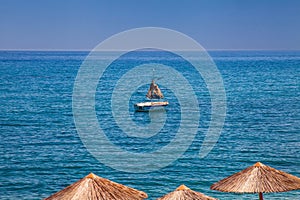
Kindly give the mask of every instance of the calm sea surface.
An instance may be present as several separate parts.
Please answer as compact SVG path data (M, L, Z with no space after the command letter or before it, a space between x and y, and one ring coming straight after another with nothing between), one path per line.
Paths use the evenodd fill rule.
M92 172L102 177L145 191L152 200L174 190L183 183L192 189L220 199L258 199L256 194L247 195L226 193L209 190L210 185L259 161L276 168L300 177L300 52L280 51L219 51L209 52L222 75L227 98L227 112L224 127L218 142L213 149L205 158L201 159L198 156L202 141L209 126L211 109L209 92L201 78L195 76L195 71L185 66L180 59L176 59L165 52L132 52L109 68L98 85L95 98L97 118L102 129L106 130L107 137L116 145L121 146L123 150L144 153L157 150L171 141L178 129L180 118L180 105L174 94L162 85L161 88L170 103L167 113L166 125L158 135L149 139L128 138L117 126L110 111L110 99L115 84L130 67L145 63L161 63L172 66L187 78L193 87L199 103L201 114L198 132L193 142L185 154L168 166L157 171L146 173L126 173L106 166L93 157L85 147L76 130L72 109L72 98L73 88L77 73L88 52L59 52L1 51L0 56L0 199L41 199L47 197ZM300 199L300 190L283 193L266 194L265 199ZM150 119L148 113L135 113L130 106L129 112L133 121L140 125L148 125ZM137 89L133 94L130 103L144 99L148 84ZM101 99L107 99L108 105L100 105Z

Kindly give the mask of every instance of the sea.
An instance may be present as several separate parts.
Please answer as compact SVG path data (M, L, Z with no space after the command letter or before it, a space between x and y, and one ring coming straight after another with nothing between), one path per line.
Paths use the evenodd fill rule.
M222 101L226 106L223 125L211 149L206 156L200 158L199 153L210 128L214 110L212 104L212 94L204 77L187 60L170 52L158 51L139 51L127 52L108 66L95 83L96 87L91 96L97 126L110 144L131 155L147 155L160 150L171 144L180 129L183 118L180 99L196 98L200 113L196 132L185 130L181 135L182 145L186 145L185 139L194 134L190 142L181 154L175 155L167 164L157 167L142 168L139 164L143 162L142 157L136 157L136 163L126 158L120 159L101 152L105 147L91 149L83 134L89 135L97 141L97 134L91 129L81 129L76 121L78 112L74 112L74 90L83 64L90 52L86 51L0 51L0 199L43 199L77 181L92 172L97 175L139 190L146 192L150 199L156 199L174 190L182 184L194 190L222 200L258 199L258 194L241 194L227 193L211 190L210 186L214 183L259 162L291 174L300 177L300 51L219 51L207 51L217 69L226 95ZM120 105L113 100L116 86L123 80L126 73L140 65L153 67L153 62L156 70L135 75L136 79L143 77L143 83L130 90L129 98L125 97L125 111L121 111ZM152 79L156 80L169 104L163 111L155 111L148 113L134 111L133 104L145 100L145 96ZM179 73L194 92L191 96L171 89L163 82L171 77L162 72L161 66L168 66ZM147 136L136 133L127 134L122 128L122 122L128 120L135 126L148 127L156 116L165 118L162 128ZM288 200L300 199L300 190L281 193L264 193L265 199ZM164 163L164 155L152 157L150 164ZM77 95L75 100L84 106L84 99ZM171 84L176 88L182 86L173 78ZM136 167L136 171L128 170L127 165ZM102 59L111 59L110 55L106 54ZM85 79L86 83L89 90L89 79ZM83 133L82 130L91 130ZM122 167L117 163L122 162Z

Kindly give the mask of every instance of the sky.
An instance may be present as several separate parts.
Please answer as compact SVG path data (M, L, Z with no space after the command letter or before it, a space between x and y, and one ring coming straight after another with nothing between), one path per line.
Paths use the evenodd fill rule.
M169 0L0 0L0 49L8 49L13 50L20 49L55 50L91 50L102 41L115 34L129 29L143 27L160 27L172 29L183 33L193 38L206 49L221 49L294 50L300 50L300 0L187 0L183 1Z

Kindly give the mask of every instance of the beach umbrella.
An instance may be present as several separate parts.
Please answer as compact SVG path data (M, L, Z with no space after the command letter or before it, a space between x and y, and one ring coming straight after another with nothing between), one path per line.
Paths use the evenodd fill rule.
M170 193L169 193L162 197L157 199L158 200L217 200L217 199L207 196L202 193L194 191L190 189L184 185L181 185L174 191Z
M259 199L263 200L263 193L279 192L283 192L300 189L300 178L284 172L265 165L259 162L257 163L218 182L213 184L210 189L221 191L223 192L246 193L259 193Z
M104 200L141 200L147 198L147 194L143 192L123 185L118 183L116 183L104 178L102 178L92 173L89 174L89 175L58 192L45 199L46 200Z

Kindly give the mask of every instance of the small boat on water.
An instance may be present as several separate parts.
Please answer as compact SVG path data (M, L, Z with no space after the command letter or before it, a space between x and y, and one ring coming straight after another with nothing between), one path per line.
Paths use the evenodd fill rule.
M157 110L159 110L163 108L169 104L168 101L162 101L162 100L164 97L160 89L153 79L150 85L150 87L146 96L148 100L148 101L134 104L135 111L142 112L147 112Z
M163 101L165 102L146 102L136 103L134 106L136 111L143 112L148 112L148 111L161 109L169 104L167 101Z

